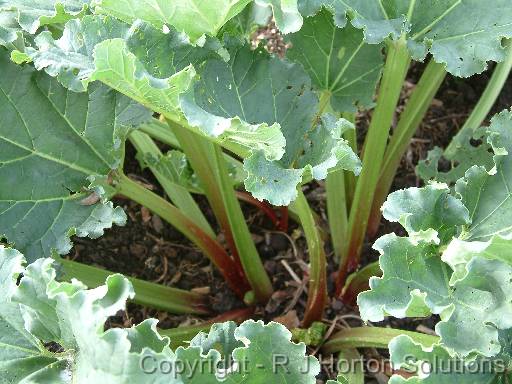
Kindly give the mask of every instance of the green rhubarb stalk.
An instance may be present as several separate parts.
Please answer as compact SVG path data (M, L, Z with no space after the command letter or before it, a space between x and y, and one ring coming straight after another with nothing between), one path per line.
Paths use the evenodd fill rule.
M403 156L409 146L410 142L425 116L447 73L443 64L439 64L431 60L425 70L403 112L387 147L382 167L376 189L371 213L369 219L368 230L368 234L371 238L375 237L379 227L381 216L380 208L385 201L391 188L394 178Z
M173 205L161 197L150 191L134 181L122 174L117 176L116 184L117 192L144 206L154 213L158 215L177 229L185 236L201 249L206 256L210 259L219 270L226 280L228 284L239 297L243 298L246 292L245 287L245 282L238 272L236 264L229 256L224 248L219 244L217 240L205 232L186 215Z
M337 294L339 295L344 285L347 274L358 266L360 255L365 237L370 212L383 160L390 129L395 111L410 62L408 51L405 38L403 37L397 41L390 41L388 47L388 53L378 97L377 106L374 112L367 136L364 152L362 171L358 179L354 199L349 217L349 223L347 252L344 252L337 279Z
M447 159L451 159L461 144L462 146L461 140L467 131L474 131L480 127L496 102L507 80L512 69L512 40L507 40L506 44L507 50L507 54L505 60L502 62L497 64L492 76L485 90L477 104L463 126L445 150L444 155Z
M223 195L222 187L218 178L218 171L216 167L215 144L198 134L189 131L173 123L168 124L179 141L181 147L198 178L217 220L224 233L227 244L234 258L236 271L245 282L243 289L249 292L250 286L244 272L238 249L236 245L232 228L230 224L229 217ZM233 194L234 192L232 181L230 186Z
M186 188L178 184L170 177L162 172L156 167L148 163L147 166L155 176L174 205L178 208L208 234L212 237L215 237L215 233L192 196ZM141 155L145 156L149 155L157 159L161 158L163 155L159 148L147 134L135 130L129 137L130 141ZM178 175L174 175L174 178L178 178Z
M180 149L180 144L177 138L169 127L167 123L154 118L148 122L140 126L138 130L148 135L154 139L159 141L164 144L166 144L173 148Z
M214 145L215 160L214 165L217 179L233 236L243 269L257 301L261 303L267 303L273 292L272 283L264 267L249 229L239 203L223 156L223 152L220 146Z
M322 320L323 313L327 300L327 286L326 257L324 249L324 244L311 209L303 192L299 188L297 199L293 202L294 208L298 214L308 246L310 265L308 297L303 323L303 327L308 328L313 322Z
M151 122L145 124L140 127L140 131L145 133L154 139L157 140L174 148L181 149L181 146L177 138L174 134L170 128L168 124L162 122L154 118ZM224 153L224 157L228 164L235 169L241 170L243 166L242 162L234 157L227 153ZM298 222L298 215L290 209L290 217L294 220ZM172 124L172 126L177 128L177 124Z
M382 271L380 265L378 261L366 265L363 269L362 267L359 271L353 273L347 278L347 282L342 292L342 299L345 304L350 305L355 305L356 303L357 295L362 292L370 289L369 285L369 281L371 277L378 276L382 276Z
M327 354L335 353L346 349L359 348L379 348L386 349L393 338L403 335L411 337L416 342L421 344L426 347L430 347L439 342L439 337L415 332L389 328L371 327L360 327L358 328L348 328L341 331L332 336L330 340L324 344L322 351Z
M344 250L347 239L348 221L345 176L345 172L342 170L337 170L328 174L325 185L327 197L327 212L330 231L334 254L338 263L342 260Z
M207 297L200 294L156 284L134 278L128 278L134 287L135 293L135 297L133 301L138 304L165 311L176 314L195 314L204 315L209 314ZM82 282L90 288L95 288L104 284L108 276L116 273L62 258L57 258L58 262L63 266L63 273L62 280L69 280L74 278Z
M149 122L138 127L140 131L145 133L154 139L173 148L177 149L181 149L178 139L171 129L168 124L154 118ZM244 168L242 162L226 153L225 152L224 156L226 160L233 168L240 169Z

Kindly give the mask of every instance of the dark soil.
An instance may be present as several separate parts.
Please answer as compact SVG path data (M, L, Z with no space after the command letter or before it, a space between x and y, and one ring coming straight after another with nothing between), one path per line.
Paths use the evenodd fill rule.
M142 207L130 201L119 199L114 203L122 205L129 217L126 227L117 227L109 231L100 240L74 239L76 246L70 257L76 260L142 279L179 288L198 291L209 294L213 311L218 314L245 306L229 289L220 276L205 257L187 240L165 222ZM307 248L301 229L291 221L288 233L279 232L265 215L250 205L242 204L246 218L266 268L274 283L275 293L270 303L264 308L258 308L254 317L268 320L277 319L292 327L297 326L303 312L306 299L305 288L308 266ZM420 185L413 169L419 160L425 157L428 151L436 146L445 147L464 122L484 89L490 75L489 71L469 79L456 79L449 76L444 82L435 100L403 159L394 183L394 189ZM112 319L111 326L127 326L138 323L149 316L160 320L159 327L166 328L195 324L206 319L192 316L178 316L130 304L126 312ZM325 320L334 325L333 330L345 325L360 326L357 309L345 307L341 302L333 300L325 312ZM127 153L126 173L153 189L156 193L163 194L157 183L148 170L142 170L135 159L133 148L129 147ZM322 218L326 219L325 193L323 183L313 183L304 190L315 210ZM393 319L385 324L404 329L427 331L432 330L437 319L399 320ZM424 64L417 64L411 69L402 99L406 101L423 70ZM493 111L495 113L512 105L512 82L509 81ZM358 130L362 141L367 128L370 114L361 114L358 118ZM378 236L391 232L401 233L401 227L382 221ZM377 255L369 243L365 245L364 263L377 260ZM215 221L204 197L197 198L213 225ZM333 260L331 246L326 241L326 248L329 260ZM335 272L334 263L330 262L328 271ZM282 44L278 36L271 46ZM333 373L326 370L324 377L332 377ZM375 377L372 382L381 382L382 377ZM333 283L331 276L329 283L331 291ZM282 53L280 48L275 48L276 53ZM267 33L262 38L274 35Z

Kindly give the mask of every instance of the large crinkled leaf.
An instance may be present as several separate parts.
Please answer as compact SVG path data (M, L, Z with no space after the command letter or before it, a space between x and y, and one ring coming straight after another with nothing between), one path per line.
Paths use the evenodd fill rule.
M248 321L238 327L235 323L214 324L209 334L201 333L194 337L187 348L180 347L175 354L169 349L169 339L160 337L156 331L156 320L151 319L129 329L112 329L104 331L105 322L125 306L126 300L133 297L134 291L128 280L120 275L109 276L105 285L89 290L78 281L60 282L55 281L56 272L53 259L40 259L23 269L23 257L16 251L0 248L0 287L13 287L9 296L3 295L2 300L13 301L12 308L18 308L17 314L7 313L3 304L0 308L0 323L4 314L15 327L0 330L0 339L12 344L0 344L0 370L6 370L7 376L0 377L0 383L18 383L86 384L98 382L109 384L147 383L155 384L216 383L269 382L314 384L321 367L315 357L306 355L306 345L291 343L291 333L282 325L273 322L266 326L261 322ZM60 352L54 353L44 348L39 340L52 344ZM19 287L13 284L21 273ZM21 339L25 334L33 344ZM17 350L9 350L15 341Z
M388 315L399 318L410 317L423 317L433 313L441 313L450 303L451 289L448 285L447 280L451 272L446 264L442 262L437 252L437 248L434 244L427 242L417 242L405 237L397 237L394 233L381 237L373 247L381 253L379 261L383 274L382 278L375 277L370 279L370 286L371 290L360 294L358 298L358 303L362 317L366 320L375 321L381 321Z
M2 15L6 13L14 14L17 22L24 30L31 34L35 34L39 27L44 25L64 23L70 19L84 14L88 7L90 0L0 0L0 28L5 25L1 21L3 22Z
M512 218L509 213L512 208L512 194L511 190L512 180L512 133L512 112L506 110L492 118L489 133L493 143L495 167L488 171L483 166L474 166L467 171L465 177L456 183L455 189L470 212L471 225L467 227L461 236L463 240L485 241L496 235L508 236L512 231Z
M475 257L466 264L466 276L450 284L451 269L441 260L437 248L427 243L416 243L407 238L401 238L394 235L387 235L377 241L376 247L382 254L380 262L384 277L370 279L371 291L359 294L358 301L363 319L373 321L382 321L385 315L391 315L398 318L426 316L430 313L441 315L442 321L436 325L436 331L441 337L443 344L450 350L464 356L477 352L485 356L495 356L502 350L499 341L499 330L504 330L512 327L512 266L499 261Z
M127 31L127 26L115 19L96 16L86 17L82 20L71 21L67 24L62 38L55 42L50 34L42 34L37 38L38 50L27 49L26 53L32 58L39 69L44 68L51 76L56 76L68 86L75 90L84 89L92 80L99 80L113 88L174 121L185 113L189 125L237 153L247 154L256 149L263 150L268 158L278 158L282 155L285 142L278 125L254 124L235 118L229 119L211 116L195 103L192 87L196 74L192 64L198 66L208 58L217 58L209 61L213 65L218 62L224 64L225 51L217 40L208 38L202 47L194 47L187 43L183 35L173 29L166 33L159 31L147 24L138 23Z
M484 384L499 383L508 381L505 377L504 369L497 364L493 367L492 362L481 359L465 361L455 358L441 345L435 345L432 347L426 347L413 341L410 337L403 335L392 340L389 345L392 365L396 369L404 369L416 375L408 379L397 375L393 376L388 383L393 384Z
M207 34L215 36L225 23L243 10L251 0L210 0L206 1L186 0L94 0L93 4L98 12L111 15L131 24L136 20L141 20L149 23L158 29L168 30L171 25L179 31L187 34L193 42L197 42L203 35Z
M24 36L23 32L16 19L16 11L7 11L3 10L5 11L0 11L0 45L10 50L19 49L23 49L25 44L24 41Z
M333 169L344 169L359 174L362 163L346 141L341 138L343 132L347 129L354 129L349 122L343 119L337 120L331 115L325 114L319 120L313 119L312 126L308 128L305 122L301 124L302 131L300 135L291 129L298 127L287 124L282 126L287 142L285 154L281 160L271 162L265 159L260 151L245 160L244 167L248 173L245 183L246 189L251 192L254 197L261 200L266 200L277 206L288 205L297 198L297 187L303 182L311 179L322 180L326 178L329 171Z
M126 300L134 296L133 288L127 279L119 275L109 276L105 285L88 291L80 282L62 283L55 281L56 272L51 259L39 259L25 269L19 285L6 300L12 300L19 312L6 314L8 321L17 321L15 329L1 329L0 338L8 341L15 336L15 332L28 337L24 343L20 337L17 341L19 359L13 359L14 355L10 354L11 360L3 367L4 361L0 360L0 368L6 370L6 375L0 379L2 383L24 383L81 384L100 382L108 384L136 383L181 383L176 379L159 371L148 377L141 364L145 356L152 363L157 364L162 361L174 362L175 356L169 348L169 340L158 335L156 331L156 320L147 320L132 329L114 329L104 332L106 319L125 307ZM10 280L18 275L23 258L17 251L0 249L1 260L16 260L16 268L9 268L9 263L3 263L0 270L0 276L9 276ZM39 340L53 344L59 352L53 353L43 347ZM3 344L0 348L0 358L5 353ZM5 314L3 305L0 313Z
M24 261L23 255L15 250L0 246L0 293L0 331L0 384L7 384L18 383L23 377L40 370L45 370L50 365L56 361L38 340L25 330L21 311L18 304L10 302L10 298L16 289L16 280L23 269L22 265Z
M447 71L457 76L467 77L485 70L488 61L502 61L505 57L505 52L501 42L502 38L512 36L512 11L509 0L496 0L491 4L478 0L428 0L416 1L394 0L368 1L354 0L298 0L300 10L305 17L314 14L324 5L335 13L335 22L340 28L346 25L346 17L350 18L353 26L364 30L366 42L378 43L389 37L397 39L405 33L411 55L418 60L424 59L430 52L437 63L446 63Z
M57 78L65 87L77 92L85 91L96 69L93 54L97 44L109 39L128 37L129 25L111 18L102 18L90 16L86 16L81 20L72 20L67 23L60 39L54 40L53 35L46 31L39 34L35 39L35 48L27 47L25 52L31 59L38 70L44 69L49 75Z
M90 193L84 190L89 184L87 177L94 175L108 175L110 171L120 167L124 151L124 141L128 128L139 123L149 117L147 111L139 105L109 89L98 84L91 87L88 93L77 94L64 89L54 80L36 72L29 67L21 68L9 62L4 52L0 57L0 67L3 74L0 79L0 175L2 182L0 189L0 234L23 251L29 260L48 255L54 250L61 254L67 253L71 247L69 236L75 234L81 237L88 236L94 238L101 236L104 230L115 224L124 224L125 212L109 203L95 203L87 198Z
M261 148L252 147L254 152L243 162L248 175L245 183L246 189L260 200L265 199L275 205L287 205L297 197L296 187L305 178L324 179L330 168L338 167L358 172L360 168L360 161L340 135L349 127L344 119L337 121L331 115L317 117L318 99L311 90L310 80L301 66L272 57L261 48L252 52L247 46L231 48L231 59L227 63L221 60L209 60L198 71L201 78L194 88L194 94L188 94L183 99L182 107L190 124L199 126L208 131L214 131L222 127L234 127L239 132L247 132L248 138L254 135L261 135ZM261 133L253 128L261 125L275 127L279 132L265 140ZM286 146L284 156L281 148L286 138Z
M489 240L484 242L474 241L464 241L456 238L452 240L442 254L442 260L451 266L454 271L451 277L451 284L464 278L467 274L466 265L475 257L479 257L491 260L496 260L501 261L506 264L512 265L512 240L510 237L494 236Z
M448 155L444 155L441 150L437 149L430 153L427 160L420 163L417 169L419 175L425 179L433 179L455 185L455 189L470 212L472 224L465 229L462 238L469 240L486 241L496 234L508 235L512 226L512 221L507 213L511 203L510 196L510 187L512 179L512 160L509 155L512 150L512 112L504 111L492 118L490 126L475 131L456 138L457 144L454 151ZM452 162L452 168L443 172L439 171L442 155L447 160Z
M303 19L298 9L297 0L255 0L256 4L273 9L272 10L276 24L280 31L285 34L296 32L300 30L303 22Z
M195 75L195 71L191 66L165 79L157 79L148 74L143 68L136 56L128 50L125 40L118 39L104 41L95 47L94 58L95 70L90 80L99 80L122 93L160 113L173 115L179 113L179 95L189 88Z
M464 177L469 168L478 165L485 167L489 172L495 165L492 150L493 150L491 138L486 136L485 128L475 132L467 131L461 135L455 136L459 143L456 151L451 155L447 155L441 148L436 147L428 153L427 159L420 160L416 168L417 175L425 181L433 180L451 185L454 185L456 181ZM451 165L449 169L441 171L440 167L447 164ZM471 144L479 141L482 143L478 145Z
M356 112L357 108L366 108L373 105L373 98L383 64L382 45L370 45L365 43L363 39L363 32L351 26L347 26L343 29L337 28L333 21L332 15L328 10L323 10L316 15L305 19L302 29L298 32L290 36L291 47L287 52L287 57L294 61L301 63L309 74L316 89L330 94L331 105L335 110L343 112Z
M458 227L470 223L469 213L467 209L460 200L450 195L450 191L447 185L439 183L432 183L423 188L411 188L400 190L389 195L382 208L383 215L388 221L395 222L399 222L407 231L410 237L416 239L431 240L439 244L448 242L453 236L457 234Z
M235 325L228 323L221 327L215 327L210 335L200 335L193 340L190 347L185 349L180 347L176 352L177 359L185 364L186 369L182 376L183 382L187 384L241 383L246 382L277 382L285 384L316 384L315 376L321 371L318 361L313 356L305 357L306 349L305 343L297 344L291 342L291 333L283 326L277 323L266 324L249 320L235 329ZM195 375L190 374L193 362L199 363L199 366L213 366L218 370L201 372ZM221 346L222 353L212 347L217 344ZM232 359L230 356L232 350Z
M402 316L418 315L421 311L414 311L414 300L406 300L407 296L424 298L424 302L431 312L440 314L442 321L436 325L436 331L442 338L442 343L451 353L466 356L474 352L486 356L496 356L509 349L508 339L503 336L512 326L512 300L511 296L512 272L510 239L512 223L509 217L511 167L512 163L509 154L512 148L511 125L512 113L505 111L493 118L490 127L486 129L485 136L476 136L487 139L481 145L488 154L475 157L483 160L482 165L476 165L466 170L464 177L456 182L454 194L469 211L467 223L446 221L447 235L445 241L447 247L434 247L436 266L424 265L431 255L421 250L423 242L416 244L414 237L400 240L393 239L390 247L387 236L378 241L378 245L384 241L388 246L381 258L384 275L382 279L371 279L372 291L361 294L359 300L364 317L380 320L387 314ZM430 222L430 215L440 213L434 208L420 209L434 192L419 194L417 189L411 189L415 196L411 198L418 205L404 204L410 208L405 210L406 216L412 212L416 215L403 217L402 200L397 200L394 205L398 212L391 217L395 219L402 217L409 220L400 220L402 225L411 227L411 217L420 225L435 229L438 224L436 220ZM444 289L448 294L443 302L431 303L439 289ZM434 281L434 276L443 276L445 281ZM418 263L423 263L423 269L412 268ZM444 269L444 274L434 270L440 266ZM443 193L448 197L448 187L445 185ZM468 148L460 147L459 151L466 152ZM433 276L428 280L422 280L425 276ZM463 169L470 164L459 164ZM410 255L415 260L406 262ZM401 250L397 242L404 243ZM449 241L452 235L460 236ZM444 309L439 307L449 303ZM395 200L392 194L390 199Z

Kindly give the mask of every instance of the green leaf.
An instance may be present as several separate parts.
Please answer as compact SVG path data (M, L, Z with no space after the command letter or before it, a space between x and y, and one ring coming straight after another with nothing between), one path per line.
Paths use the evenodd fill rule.
M347 16L354 27L364 30L366 42L373 44L382 42L387 38L398 39L402 34L406 35L408 46L412 57L422 61L430 52L436 62L446 64L447 71L456 76L467 77L485 70L488 61L503 61L505 57L505 50L501 43L502 38L512 36L512 10L508 0L495 0L491 6L479 0L449 0L439 1L435 0L413 1L392 0L372 1L346 0L298 0L300 12L305 16L314 15L323 5L335 13L335 23L340 27L345 27Z
M255 1L249 4L243 11L227 22L221 30L218 35L223 37L226 32L229 35L242 37L249 41L252 35L259 27L266 26L272 16L272 9L265 4L261 5Z
M43 370L56 361L44 348L38 340L25 330L21 311L18 305L9 301L16 288L16 280L23 269L22 265L24 261L23 255L15 250L6 248L0 245L0 289L2 293L0 300L0 384L18 383L21 378L39 370Z
M392 193L382 207L383 216L389 221L394 222L399 222L407 231L410 237L417 240L432 241L438 243L447 243L453 236L457 234L458 227L470 223L469 213L467 209L460 200L450 195L450 189L444 184L436 183L432 183L423 188L409 188Z
M427 243L416 243L407 238L400 238L393 234L384 236L376 242L375 248L381 252L380 264L384 274L382 278L371 278L370 283L371 291L365 292L359 295L358 302L363 319L373 321L382 321L385 315L391 315L398 318L409 317L423 317L431 313L440 315L442 320L436 326L436 331L440 336L445 347L463 356L476 352L486 356L495 356L502 350L499 341L499 330L504 330L512 327L512 266L499 261L475 257L465 264L465 276L450 283L451 269L439 257L437 247Z
M394 233L382 237L376 241L374 247L381 255L379 261L383 274L382 278L374 277L370 279L370 291L361 293L358 297L358 303L363 320L382 321L387 314L398 318L411 317L424 317L432 313L441 313L450 303L451 290L446 279L450 274L449 266L443 263L437 253L437 248L434 244L426 242L416 242L406 237L397 237Z
M122 225L127 218L121 208L114 208L112 204L99 202L86 189L89 184L88 177L93 175L104 176L121 165L124 151L124 141L129 127L136 125L148 118L148 112L139 105L103 86L97 85L91 86L88 93L77 94L64 89L54 80L36 72L29 67L21 68L9 62L5 54L0 57L0 65L3 75L0 80L0 113L2 117L0 124L0 177L5 184L13 187L0 189L0 234L23 251L29 260L51 255L52 249L63 255L71 249L70 236L75 234L81 237L88 236L94 238L101 236L104 230L115 224Z
M169 347L169 339L160 337L156 330L156 320L150 319L132 328L104 330L107 319L123 309L127 300L134 297L133 288L127 279L120 275L114 275L107 278L105 285L89 290L79 281L56 282L55 260L51 259L40 259L23 269L24 258L18 251L0 247L0 288L5 288L7 293L1 296L0 317L0 379L1 384L22 383L83 384L94 382L110 384L147 383L167 383L174 384L197 383L201 384L227 382L231 383L275 381L282 383L314 384L320 369L319 361L314 356L306 356L306 345L291 343L291 333L283 326L277 323L264 324L250 320L239 326L231 322L213 325L209 333L200 333L194 337L187 348L179 347L175 354ZM44 347L41 341L46 343L59 352L52 352Z
M466 265L475 257L480 257L491 260L497 260L512 266L512 239L509 237L495 236L486 242L472 241L468 242L456 238L452 240L442 254L442 260L451 266L454 271L451 277L451 283L464 279L467 274Z
M128 25L111 18L104 19L86 15L82 20L69 20L64 29L61 39L55 40L50 32L41 32L35 39L36 49L29 47L24 51L33 61L36 69L40 70L44 69L49 75L57 78L65 87L77 92L82 92L86 90L96 69L93 56L96 45L108 39L121 38L127 37L129 30Z
M250 0L212 0L198 3L194 0L180 0L176 1L160 0L95 0L92 5L96 5L96 12L111 15L130 24L136 20L140 20L152 24L155 28L166 31L171 26L188 35L193 43L197 42L203 35L207 34L215 36L224 24L243 10Z
M16 11L10 11L0 10L0 45L10 50L17 49L23 49L24 45L24 39L23 32L16 19Z
M19 285L8 299L16 303L17 313L6 313L5 318L15 325L12 332L3 328L0 337L8 341L17 335L19 359L14 359L11 351L11 361L4 361L9 345L0 344L0 369L5 369L8 376L0 382L47 383L80 383L100 382L110 384L137 382L160 382L179 383L160 371L150 377L143 370L141 364L144 357L156 364L162 361L173 362L175 357L169 347L169 340L158 335L156 331L156 320L147 320L132 329L112 329L104 332L106 319L125 307L126 300L134 296L133 288L127 279L119 275L110 276L104 286L89 290L77 281L60 283L55 280L56 273L52 259L39 259L25 269ZM0 248L1 260L16 260L16 268L8 267L14 263L1 263L0 276L16 277L19 273L22 257L16 251ZM59 352L53 353L43 347L39 340L52 343ZM0 322L5 311L3 305L0 310ZM24 344L21 336L27 336Z
M79 17L84 14L88 7L90 0L0 0L0 20L2 20L2 15L6 13L14 14L17 22L25 31L34 35L41 26L55 24L62 24L74 17ZM4 24L0 22L0 29Z
M510 187L512 180L512 157L508 154L512 154L512 111L504 111L492 118L488 133L494 152L495 167L488 171L480 166L474 166L467 171L465 177L456 183L455 189L470 212L471 225L467 227L461 236L463 240L485 241L496 235L506 236L512 233L512 218L508 213L512 207L511 191Z
M105 40L95 47L94 60L96 69L90 80L99 80L122 93L160 113L173 115L180 112L179 105L179 95L190 87L195 71L191 66L165 79L157 79L146 73L135 55L128 51L125 41L121 39Z
M195 80L196 72L191 64L198 66L209 57L208 65L226 66L224 59L227 53L216 39L207 39L203 47L193 47L184 40L183 36L173 29L166 34L146 24L137 23L127 31L127 26L113 19L96 16L86 17L81 20L72 21L67 24L62 38L56 42L49 34L42 34L37 38L38 50L26 49L27 53L34 61L37 68L45 68L50 75L56 76L66 85L77 91L85 89L92 80L99 80L120 92L174 121L178 120L237 153L246 155L253 150L263 150L268 158L279 158L283 154L284 139L277 123L271 126L242 121L236 117L229 119L211 115L196 104L193 86ZM203 72L203 77L212 75ZM198 83L196 89L202 86Z
M329 171L335 169L346 169L358 175L361 169L361 162L347 142L341 138L343 133L351 123L343 119L337 120L331 115L327 114L318 119L311 116L304 116L305 120L299 121L301 130L297 132L298 125L292 125L296 118L286 118L282 125L283 132L287 140L286 152L281 160L268 162L261 153L256 153L245 160L244 167L248 173L244 186L258 199L264 199L277 206L288 205L297 198L297 188L300 184L311 179L322 180L326 178ZM312 127L308 127L306 123L311 121L313 117ZM302 114L297 112L295 117L300 118Z
M501 383L503 378L507 382L503 374L503 368L499 372L499 365L492 369L489 361L479 360L474 360L466 361L452 357L448 351L440 345L435 345L432 347L427 347L415 342L408 336L402 335L392 340L389 346L391 357L391 361L395 369L405 369L416 375L411 378L407 379L397 375L393 376L388 383L393 384L401 384L405 383L414 384L466 384Z
M321 371L318 361L313 356L305 357L306 348L305 344L295 344L290 341L291 333L283 326L277 323L264 324L250 320L245 322L235 330L235 325L230 323L215 327L209 336L200 335L193 340L190 347L185 349L180 347L176 352L178 360L184 362L185 370L182 376L184 384L203 384L225 382L233 383L250 382L264 382L278 379L280 383L301 384L316 384L315 376ZM191 375L191 362L198 362L200 366L212 366L217 368L216 372L203 372ZM222 353L212 347L217 344L221 344Z
M461 144L456 153L448 158L440 147L436 147L428 153L427 159L420 160L416 168L416 172L419 177L425 181L432 180L450 185L454 185L456 181L464 177L466 172L475 165L479 165L490 171L495 165L492 153L489 151L493 149L486 141L477 146L471 144L472 140L483 140L482 134L477 134L465 138L461 138ZM451 167L448 171L440 171L440 165L449 163Z
M300 31L290 36L291 47L287 52L287 57L302 64L310 76L314 85L319 91L328 92L331 96L331 105L335 110L343 112L356 112L357 108L367 108L372 106L376 86L379 80L383 64L382 45L369 45L363 41L363 32L349 25L343 29L337 28L333 21L332 15L328 10L323 10L315 16L305 19L304 25Z
M220 130L238 132L230 139L245 147L249 156L244 163L248 176L245 182L246 189L259 199L265 199L275 205L287 205L297 197L296 188L303 178L312 177L320 180L326 177L327 170L336 166L356 172L360 169L360 161L340 135L348 127L345 120L338 121L327 115L320 118L316 115L318 100L311 90L309 77L299 65L288 63L270 55L261 48L252 51L246 46L241 47L233 42L230 51L231 60L227 63L220 59L207 61L198 71L200 79L194 88L194 94L188 94L182 98L182 108L190 124L208 132ZM286 139L286 150L283 156L284 139ZM245 140L252 144L247 146Z
M255 0L256 4L273 9L272 10L276 24L280 31L285 34L296 32L300 30L303 22L303 18L298 10L297 0Z
M442 172L438 170L442 161L443 152L438 148L430 153L427 160L419 164L417 170L419 175L425 179L433 179L455 184L455 190L469 211L472 224L468 225L461 237L466 240L472 240L485 241L498 234L505 236L509 234L512 227L512 221L506 213L510 204L510 180L512 180L512 160L509 155L512 150L512 136L510 132L512 125L512 112L504 111L492 118L490 126L481 128L462 137L456 151L446 159L452 162L452 167L447 171Z
M399 238L394 235L388 235L377 241L376 247L382 254L380 262L384 274L381 279L374 278L369 282L372 290L359 295L359 302L363 318L380 321L388 314L398 317L426 315L430 312L441 316L442 321L436 325L436 332L440 335L443 345L450 353L465 357L475 353L488 357L500 355L509 348L504 334L512 325L511 317L512 313L512 272L510 236L511 222L507 215L510 193L508 186L512 161L508 155L512 147L511 127L512 113L505 111L493 118L490 127L482 130L475 136L482 139L481 149L476 147L474 153L483 152L476 157L486 166L475 165L466 170L464 177L456 182L453 196L446 185L435 183L421 189L413 188L392 194L382 209L389 220L400 222L410 234L411 238ZM462 156L469 151L468 147L460 147L455 156ZM424 241L438 242L436 236L439 232L442 248ZM456 169L446 178L453 181L453 175L461 171ZM463 170L471 165L462 162L458 165Z
M271 117L281 106L280 102L291 104L291 96L284 94L278 94L282 80L277 79L283 74L277 72L274 63L262 49L252 51L247 47L235 47L230 52L231 59L226 63L222 58L210 59L196 69L200 77L191 91L183 95L181 99L181 108L189 124L212 136L218 137L222 144L227 146L226 141L230 141L242 148L246 155L254 151L262 151L267 159L278 159L283 156L285 140L278 124ZM238 41L231 44L237 45Z
M157 158L151 154L146 153L141 156L140 160L143 165L153 167L158 172L166 177L169 181L185 188L190 192L204 194L196 175L190 165L184 153L177 150L172 150Z

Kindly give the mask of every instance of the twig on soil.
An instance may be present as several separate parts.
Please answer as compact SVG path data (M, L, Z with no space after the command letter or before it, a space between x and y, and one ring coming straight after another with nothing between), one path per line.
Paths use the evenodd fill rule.
M168 261L166 257L161 257L163 264L163 272L159 278L154 281L155 283L159 283L163 281L167 275L168 271Z
M298 283L298 284L302 284L302 281L293 270L285 259L281 259L281 263L288 272L294 281Z

